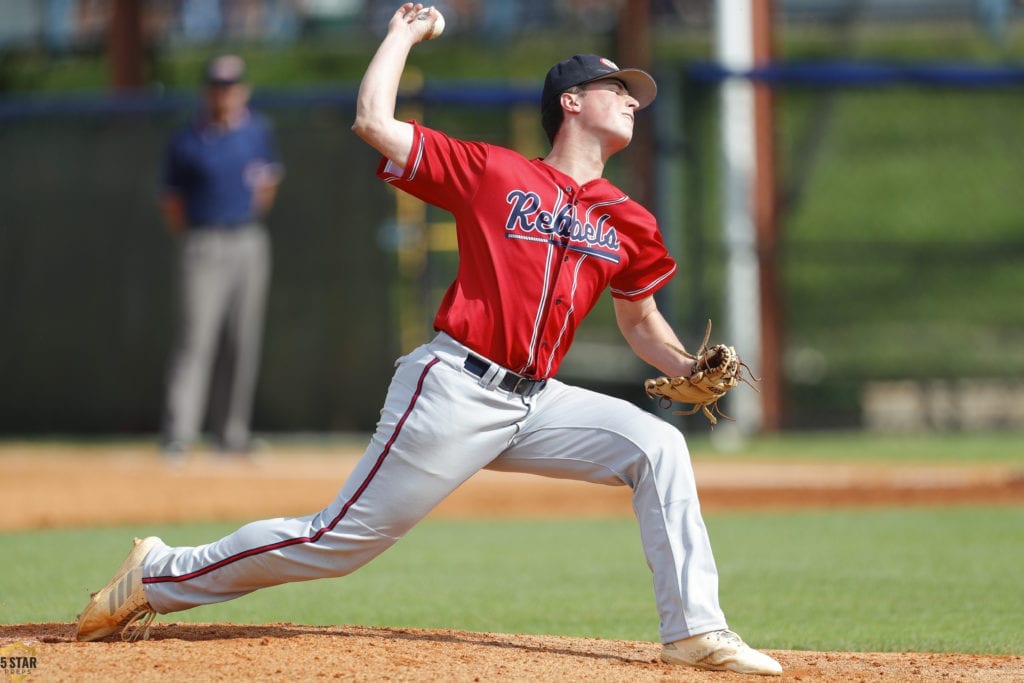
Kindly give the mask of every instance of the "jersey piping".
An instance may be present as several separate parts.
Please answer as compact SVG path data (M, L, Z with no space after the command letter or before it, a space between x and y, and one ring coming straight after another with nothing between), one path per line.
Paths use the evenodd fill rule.
M579 273L582 266L588 255L584 255L577 263L574 269L572 286L570 292L570 304L563 319L563 323L560 329L552 349L545 372L546 375L550 375L554 359L568 328L571 317L575 310L575 297L579 280Z
M561 241L551 238L547 238L547 250L542 288L539 298L529 345L527 361L519 371L524 372L534 365L536 354L543 325L544 312L548 308L551 291L551 282L553 274L553 264L557 258L556 246L561 245ZM557 198L553 212L557 214L564 202L564 193L561 188L556 186Z
M610 288L611 293L624 297L638 296L647 292L657 290L662 282L671 277L676 272L677 266L673 265L671 269L661 276L657 278L646 286L635 290L625 290Z

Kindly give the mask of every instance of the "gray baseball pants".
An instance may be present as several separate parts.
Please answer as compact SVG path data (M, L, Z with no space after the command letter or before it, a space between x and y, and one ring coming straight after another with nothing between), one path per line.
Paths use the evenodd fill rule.
M257 589L289 582L343 576L360 568L392 545L465 480L483 468L630 487L646 560L652 572L663 643L727 627L718 599L718 575L701 512L687 446L681 433L673 426L623 400L550 379L543 390L525 397L500 389L505 370L495 365L478 377L466 369L467 348L443 333L399 360L376 431L364 455L335 499L323 510L307 517L270 519L249 524L218 541L196 547L156 546L143 561L143 584L149 604L161 614L236 598Z
M249 447L251 416L259 366L266 299L270 275L270 238L262 225L253 224L235 229L192 229L184 236L179 257L178 288L179 324L169 369L163 432L165 446L186 447L198 439L208 404L211 409L211 428L218 446L226 450L241 450ZM217 401L210 406L211 395Z

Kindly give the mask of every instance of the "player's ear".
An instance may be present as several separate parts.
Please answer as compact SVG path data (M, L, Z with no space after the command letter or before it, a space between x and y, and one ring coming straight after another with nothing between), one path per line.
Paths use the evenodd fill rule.
M581 93L577 92L566 91L561 94L560 101L562 108L567 111L574 112L579 111L581 105L580 103Z

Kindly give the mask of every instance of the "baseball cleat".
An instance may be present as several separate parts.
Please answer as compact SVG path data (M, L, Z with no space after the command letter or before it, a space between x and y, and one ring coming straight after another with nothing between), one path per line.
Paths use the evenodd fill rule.
M148 552L163 542L157 537L148 537L144 539L134 539L134 546L113 577L99 592L92 594L91 599L77 619L77 641L95 641L119 632L124 640L148 639L149 627L156 613L147 601L142 582L142 564Z
M734 632L727 630L719 630L664 644L661 656L661 661L672 664L681 664L704 669L720 671L730 671L743 674L780 675L783 670L779 662L767 655L751 648Z

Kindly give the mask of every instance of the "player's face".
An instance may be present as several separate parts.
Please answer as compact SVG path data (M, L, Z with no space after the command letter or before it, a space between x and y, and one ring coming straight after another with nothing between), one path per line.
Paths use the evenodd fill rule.
M211 118L220 123L227 123L236 120L246 109L249 97L249 88L243 84L234 84L230 85L207 85L206 94L207 107Z
M595 132L600 131L610 136L618 149L624 148L632 139L635 112L640 102L630 95L624 83L614 78L596 80L581 87L585 96L581 98L584 106L580 113L585 113L587 123Z

